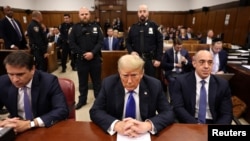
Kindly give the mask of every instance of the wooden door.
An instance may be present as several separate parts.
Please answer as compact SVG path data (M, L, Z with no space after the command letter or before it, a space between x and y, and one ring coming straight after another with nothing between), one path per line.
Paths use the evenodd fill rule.
M99 14L100 16L100 21L102 29L104 29L104 24L108 18L109 19L111 26L112 24L112 22L113 20L118 18L119 17L123 23L124 25L123 14L124 11L122 10L122 6L117 6L111 5L109 6L100 6Z

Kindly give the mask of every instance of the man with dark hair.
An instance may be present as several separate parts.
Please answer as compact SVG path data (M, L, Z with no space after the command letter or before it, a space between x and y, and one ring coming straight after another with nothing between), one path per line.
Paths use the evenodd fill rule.
M64 22L59 26L60 34L60 39L58 43L59 46L62 50L61 62L62 70L63 73L66 72L66 64L68 56L70 56L71 61L70 65L71 65L73 71L76 71L75 58L75 56L71 50L70 45L69 47L69 42L68 37L71 27L72 29L73 23L72 21L71 23L71 18L69 14L65 13L67 14L64 14Z
M173 92L173 85L176 78L178 76L187 72L191 71L192 68L191 59L187 50L183 48L182 47L182 40L178 38L174 38L176 39L173 39L173 48L168 49L164 54L163 57L161 64L163 66L161 66L165 72L165 78L168 80L169 84L169 90L170 96Z
M212 40L212 44L210 48L209 49L209 50L213 56L213 63L212 72L210 73L215 74L222 74L227 72L227 59L228 55L226 51L224 50L223 49L223 43L221 39L222 38L215 38Z
M65 97L62 91L57 77L48 73L41 71L35 69L34 63L33 56L23 51L16 51L9 54L4 60L4 64L7 71L7 74L0 76L0 87L1 91L0 100L0 104L3 104L8 110L10 114L8 118L0 122L0 127L13 127L15 132L19 133L35 127L49 127L53 125L59 121L63 120L67 118L69 113Z

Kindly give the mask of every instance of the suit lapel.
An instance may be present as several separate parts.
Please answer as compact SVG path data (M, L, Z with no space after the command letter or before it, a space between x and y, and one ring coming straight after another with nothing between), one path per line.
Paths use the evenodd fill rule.
M217 88L216 82L213 76L214 75L211 75L209 83L208 94L208 100L210 101L208 101L210 109L212 107L214 107L215 103L214 99L215 99L217 92L216 94Z
M148 115L149 100L150 96L149 98L150 93L146 86L145 82L144 82L142 78L139 89L139 107L142 120L145 120Z
M117 92L114 101L115 99L115 104L117 109L115 110L119 112L118 113L117 115L121 116L120 119L122 119L123 112L124 108L124 103L125 91L122 85L121 81L118 82L120 83L118 83L116 88L114 89L117 89L113 92Z
M196 98L196 79L194 71L191 75L192 75L187 81L190 85L190 92L191 104L193 105L191 105L193 113L195 113Z
M12 85L9 90L8 95L9 95L8 98L9 96L7 104L8 103L12 103L10 104L14 106L11 106L12 110L9 110L14 112L10 114L12 115L10 116L18 116L18 112L17 107L18 109L17 102L18 104L17 100L18 101L17 97L18 99L18 88L17 88L13 85Z
M37 115L36 110L33 109L37 109L37 104L36 104L38 100L40 90L39 87L39 80L38 73L36 70L35 72L32 83L31 90L32 107L32 109L34 116Z

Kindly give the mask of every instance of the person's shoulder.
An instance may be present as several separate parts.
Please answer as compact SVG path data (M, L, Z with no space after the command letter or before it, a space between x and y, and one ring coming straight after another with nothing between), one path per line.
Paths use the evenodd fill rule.
M211 76L210 80L216 80L214 81L218 83L216 84L220 84L223 85L228 84L228 81L226 79L219 77L221 76L211 75L210 78Z
M0 79L2 83L2 80L6 80L9 79L8 75L6 74L2 75L1 74Z
M118 74L113 74L111 75L110 75L104 78L103 81L113 81L121 78L119 76Z
M160 80L154 77L144 74L143 79L145 81L150 84L154 84L160 82Z
M110 75L104 78L102 82L104 84L101 86L105 87L108 87L117 85L121 80L120 79L119 74L114 74Z
M57 76L54 75L40 70L36 70L34 76L34 77L38 77L40 81L41 80L45 80L49 83L51 80L56 79L57 79Z
M158 28L158 24L156 22L149 20L147 21L150 26L153 26Z

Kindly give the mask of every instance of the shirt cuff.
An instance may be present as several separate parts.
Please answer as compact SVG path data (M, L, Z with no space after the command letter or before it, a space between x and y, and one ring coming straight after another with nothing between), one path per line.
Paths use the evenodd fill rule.
M117 122L119 122L119 120L115 120L108 129L107 131L111 136L115 134L116 132L115 130L114 132L114 127Z
M36 120L38 122L38 126L41 127L45 127L44 123L40 117L37 117Z
M154 135L154 134L158 133L157 132L151 120L147 119L148 120L144 120L151 123L152 128L149 132Z

